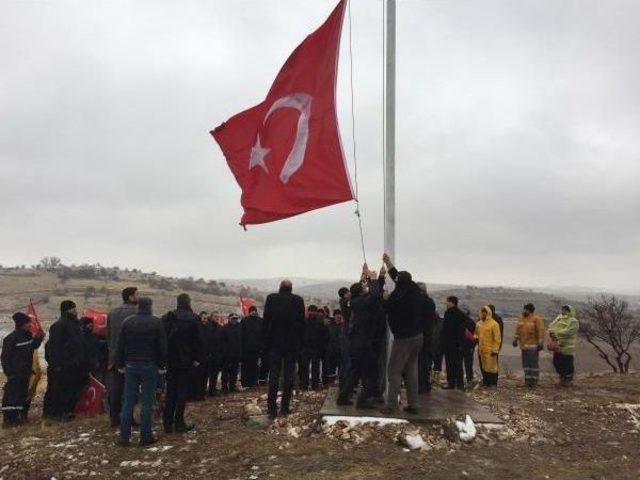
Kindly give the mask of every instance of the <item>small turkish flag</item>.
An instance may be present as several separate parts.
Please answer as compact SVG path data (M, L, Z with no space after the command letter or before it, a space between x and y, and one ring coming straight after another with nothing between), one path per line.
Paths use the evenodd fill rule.
M321 27L307 37L292 53L278 74L265 100L258 105L234 116L211 132L221 149L242 191L241 203L244 209L241 225L264 223L285 218L326 206L354 199L347 171L338 129L335 98L338 54L345 2L341 0Z

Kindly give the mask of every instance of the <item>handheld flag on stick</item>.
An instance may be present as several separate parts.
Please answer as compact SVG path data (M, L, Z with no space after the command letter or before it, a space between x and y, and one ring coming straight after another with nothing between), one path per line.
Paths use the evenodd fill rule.
M243 317L248 315L249 313L249 309L254 306L255 306L254 302L251 299L240 296L238 301L241 311L241 313Z

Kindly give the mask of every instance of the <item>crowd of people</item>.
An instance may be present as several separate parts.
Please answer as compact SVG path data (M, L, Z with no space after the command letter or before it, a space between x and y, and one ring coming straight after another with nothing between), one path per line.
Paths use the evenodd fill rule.
M245 389L268 383L267 413L272 419L291 412L291 397L296 381L300 389L317 389L338 384L337 405L355 405L359 409L379 409L391 416L400 409L399 395L402 384L407 390L407 403L402 409L409 414L419 413L420 396L442 381L444 389L462 390L474 380L474 361L477 357L483 388L497 387L505 324L493 305L483 305L474 321L469 310L461 307L456 296L448 296L442 318L424 283L414 281L409 271L399 271L385 253L381 270L372 272L365 263L359 281L338 291L339 309L306 305L288 280L282 281L278 292L266 297L262 319L254 305L242 320L236 313L223 317L214 312L194 312L189 294L178 294L175 308L160 318L153 315L153 299L141 296L135 286L122 290L123 303L108 313L105 338L95 334L91 318L78 318L76 303L67 299L60 304L60 318L51 325L44 352L47 363L47 387L44 398L43 417L64 422L74 418L74 408L90 375L107 385L107 407L112 425L120 427L119 444L128 445L135 422L133 405L140 404L140 444L147 445L157 442L152 430L153 407L160 401L165 434L185 432L195 428L185 420L186 403L236 391L239 383ZM572 383L578 322L570 305L562 307L562 313L549 325L547 338L545 324L532 304L526 304L518 320L512 345L521 349L525 385L535 387L540 376L539 355L545 347L553 353L553 363L563 386ZM28 393L34 351L42 344L45 334L32 335L27 327L31 317L20 312L13 315L16 329L3 340L2 367L6 377L2 406L5 426L14 426L26 421L31 400ZM440 378L444 362L447 380ZM283 392L279 407L277 403L279 390ZM386 286L387 277L395 284Z

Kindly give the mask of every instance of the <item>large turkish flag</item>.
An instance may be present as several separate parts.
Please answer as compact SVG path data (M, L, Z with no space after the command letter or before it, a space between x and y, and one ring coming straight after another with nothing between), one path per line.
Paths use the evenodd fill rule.
M289 217L315 209L354 199L347 171L338 129L335 100L338 54L345 4L342 0L321 27L311 34L295 49L279 72L265 100L259 104L234 116L211 132L224 154L229 166L242 190L241 203L244 209L241 225L264 223Z

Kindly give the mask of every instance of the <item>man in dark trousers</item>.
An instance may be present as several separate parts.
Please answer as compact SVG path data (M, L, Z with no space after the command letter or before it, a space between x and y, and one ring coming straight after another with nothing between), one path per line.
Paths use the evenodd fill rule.
M417 284L413 281L410 273L406 271L398 271L392 263L388 255L384 253L383 260L389 271L389 275L396 284L395 288L391 294L385 293L383 304L384 309L388 316L388 324L394 338L392 343L388 366L388 383L387 402L383 410L384 414L391 414L398 409L398 398L403 375L405 381L408 405L404 409L407 413L416 414L419 409L418 358L423 345L424 317L423 296Z
M349 335L350 369L344 382L340 384L340 391L337 401L337 405L353 405L351 397L359 379L363 382L356 401L356 407L362 409L375 408L371 401L379 392L376 384L378 363L374 342L377 330L376 326L380 310L382 286L385 274L382 270L377 280L375 272L370 272L365 264L363 268L363 282L353 284L350 289L349 306L351 313L351 323Z
M290 401L294 382L295 362L302 346L302 337L304 326L305 307L303 299L299 296L292 293L292 283L288 280L283 280L280 285L279 292L271 294L267 297L264 310L264 319L263 328L265 339L265 346L269 354L269 369L268 415L273 419L277 416L277 398L281 372L284 366L283 393L280 408L280 413L287 416L290 412Z
M492 312L492 318L498 323L500 331L501 337L500 345L500 349L501 351L504 335L504 322L502 318L499 314L496 313L496 308L494 305L490 304L488 305Z
M146 446L156 443L157 439L152 433L152 413L159 374L165 369L167 356L167 343L166 334L160 319L152 315L152 299L143 297L138 300L138 313L127 318L122 326L118 341L118 348L116 358L118 370L125 375L124 399L121 416L119 444L125 446L130 444L134 405L139 391L141 409L140 414L140 446Z
M316 305L311 305L308 310L308 317L305 323L305 327L303 335L303 343L301 355L300 382L300 389L309 389L309 374L311 370L311 387L315 390L320 389L321 373L321 365L327 347L329 334L328 329L324 322L324 312L318 309ZM327 365L322 365L323 371Z
M49 332L49 339L45 346L45 358L48 364L47 373L47 388L44 399L43 414L47 418L64 421L74 418L73 412L80 395L82 389L88 381L87 357L75 303L69 300L65 300L60 305L61 317L51 325Z
M34 338L29 331L30 316L18 311L12 317L15 324L15 330L4 338L2 344L1 363L3 371L7 380L4 389L2 400L3 426L8 427L17 426L25 419L29 404L28 393L29 379L31 375L34 351L39 347L44 337L44 331Z
M219 377L222 371L224 357L223 328L220 324L216 314L212 314L207 325L206 334L205 346L207 361L208 385L207 392L208 396L214 396L218 394L217 385Z
M259 316L256 306L251 306L246 317L241 321L242 351L241 384L244 388L250 388L258 385L259 369L258 362L263 345L262 344L263 339L262 328L263 319Z
M338 309L333 311L333 316L328 319L327 327L328 333L328 341L323 362L323 372L322 376L324 385L329 386L335 383L340 362L340 338L342 327L342 312Z
M342 287L338 290L339 304L342 316L342 325L340 348L340 360L339 381L339 385L346 383L350 373L351 366L350 362L349 343L349 326L351 318L351 310L349 303L351 296L350 289L346 287ZM354 383L355 385L357 382L357 378Z
M188 397L188 401L204 401L206 394L206 383L208 375L207 368L206 330L208 322L208 315L206 311L201 311L198 316L199 320L200 338L202 342L203 361L196 367L191 370L192 377L192 381L190 393Z
M470 311L466 306L462 310L465 315L465 328L463 346L463 359L466 383L468 384L474 380L474 372L473 368L474 362L474 354L476 342L474 336L476 324L471 315Z
M431 372L433 341L433 335L437 317L435 303L432 298L428 295L427 291L426 284L422 282L416 282L421 292L421 298L423 325L423 346L419 355L419 370L418 374L419 388L419 393L425 393L431 391Z
M88 372L95 376L95 372L97 372L99 368L99 339L93 334L93 319L88 317L81 317L80 322L82 336L85 348L87 363L87 368Z
M223 353L222 390L223 393L231 393L237 391L237 383L240 364L242 357L242 330L239 322L240 318L237 314L230 314L228 317L228 323L224 326L222 331Z
M163 422L165 433L180 433L192 430L194 426L185 422L185 408L190 386L192 370L203 362L203 344L200 334L199 318L192 310L189 294L183 293L177 296L177 309L167 313L162 320L165 330L168 344L165 406L163 414Z
M458 298L450 295L447 299L447 309L445 313L441 333L442 337L441 344L445 359L447 374L447 385L444 389L455 389L464 390L463 357L464 333L465 328L466 316L458 307Z
M116 367L116 356L118 340L122 324L126 318L137 313L138 291L136 287L126 287L121 293L123 304L111 310L108 314L106 332L109 355L107 381L107 385L109 401L109 413L112 427L120 425L120 415L122 404L124 381L124 375L119 372Z

